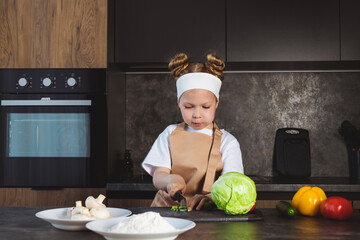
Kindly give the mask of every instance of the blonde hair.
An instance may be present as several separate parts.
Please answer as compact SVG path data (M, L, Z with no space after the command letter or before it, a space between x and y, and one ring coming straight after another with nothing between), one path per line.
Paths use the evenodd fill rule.
M216 54L211 53L207 55L206 62L202 63L197 62L189 63L189 57L184 53L178 53L170 61L168 66L171 72L171 74L176 80L183 75L187 73L202 72L208 73L213 75L217 77L221 80L223 80L223 70L225 67L225 62L215 55Z

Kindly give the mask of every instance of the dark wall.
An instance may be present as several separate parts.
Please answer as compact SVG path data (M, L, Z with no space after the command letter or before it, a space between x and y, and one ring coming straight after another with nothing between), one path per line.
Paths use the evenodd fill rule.
M246 174L251 175L273 176L272 165L272 158L275 134L278 128L289 127L304 128L310 131L312 176L349 176L347 154L344 142L338 133L338 129L343 120L348 120L360 128L360 73L227 73L220 94L220 103L216 115L216 121L220 128L224 128L235 136L240 143L243 156L243 161ZM110 94L109 113L119 110L117 114L123 114L125 125L117 125L113 119L109 127L112 134L109 139L110 144L113 137L119 145L113 143L109 150L110 162L114 160L114 152L127 148L132 150L132 158L135 164L135 175L139 176L145 174L140 165L158 135L170 124L182 121L176 102L176 92L175 83L167 73L162 74L128 74L109 78L109 87L122 86L126 80L126 93L121 91ZM125 106L125 111L120 113L122 104ZM116 175L119 171L114 167L112 171ZM120 104L120 109L115 107ZM122 138L124 142L117 140Z

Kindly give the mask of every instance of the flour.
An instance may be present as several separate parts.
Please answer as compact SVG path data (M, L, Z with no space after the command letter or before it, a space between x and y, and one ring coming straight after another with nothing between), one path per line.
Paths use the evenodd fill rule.
M172 231L177 230L163 218L161 217L159 213L154 212L147 212L140 214L136 214L126 218L117 224L112 227L108 230L109 232L120 233L160 233Z

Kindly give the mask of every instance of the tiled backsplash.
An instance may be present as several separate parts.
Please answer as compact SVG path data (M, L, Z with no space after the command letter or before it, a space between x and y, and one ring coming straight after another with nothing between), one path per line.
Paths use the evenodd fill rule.
M220 101L216 116L216 121L220 128L224 128L235 136L240 143L243 156L243 162L246 174L251 175L273 176L272 161L275 133L278 128L289 127L303 128L309 130L310 135L311 151L312 176L349 176L347 153L344 142L338 132L339 127L343 120L348 120L360 128L360 73L297 73L226 73L220 94ZM116 176L120 171L119 166L115 165L116 152L123 152L125 148L132 149L135 176L145 174L140 165L158 135L170 124L182 121L180 113L177 107L175 81L167 74L132 74L110 73L108 78L109 94L109 115L110 121L109 130L110 134L109 139L109 158L111 165L111 175Z

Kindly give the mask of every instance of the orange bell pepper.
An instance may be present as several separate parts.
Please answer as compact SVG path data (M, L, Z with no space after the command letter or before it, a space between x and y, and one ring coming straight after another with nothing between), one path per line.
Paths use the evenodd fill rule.
M300 188L295 194L292 199L292 206L299 212L303 215L311 216L315 216L319 214L320 212L320 207L321 203L327 199L325 192L321 189L322 188L317 187L303 186L305 187Z

